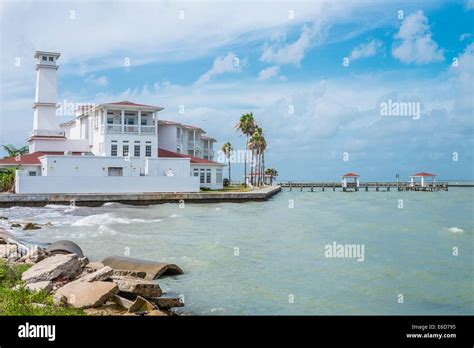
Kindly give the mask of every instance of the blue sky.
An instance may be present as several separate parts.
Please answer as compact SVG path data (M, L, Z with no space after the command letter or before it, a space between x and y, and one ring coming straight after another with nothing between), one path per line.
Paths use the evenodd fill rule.
M1 1L0 143L23 145L32 125L35 75L33 54L35 50L61 51L58 79L58 101L102 103L125 100L162 106L160 117L202 127L221 144L230 141L236 149L243 149L244 141L232 128L242 113L253 112L259 124L263 126L269 147L266 157L267 166L277 167L281 180L336 180L347 171L357 172L366 180L389 180L399 172L403 178L414 172L425 171L437 173L440 179L474 179L473 156L473 135L474 1L433 1L416 3L400 1L344 1L212 2L115 1L79 2ZM381 115L380 105L389 101L400 103L410 102L421 106L420 117ZM240 175L243 166L235 163L234 172ZM180 104L185 106L185 114L178 114ZM123 65L128 57L130 66ZM291 105L295 113L288 113Z

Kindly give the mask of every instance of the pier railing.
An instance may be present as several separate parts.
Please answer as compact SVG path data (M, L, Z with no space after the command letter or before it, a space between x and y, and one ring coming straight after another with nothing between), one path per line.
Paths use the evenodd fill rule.
M304 188L310 188L312 192L315 188L320 188L323 192L326 189L330 190L343 189L343 191L349 190L354 191L369 191L369 188L374 189L377 191L383 189L389 192L391 188L395 188L399 191L437 191L441 190L448 191L448 182L425 182L422 187L420 182L361 182L358 187L355 183L347 183L344 188L341 182L294 182L288 181L277 183L283 188L290 188L290 190L294 188L300 188L301 191Z

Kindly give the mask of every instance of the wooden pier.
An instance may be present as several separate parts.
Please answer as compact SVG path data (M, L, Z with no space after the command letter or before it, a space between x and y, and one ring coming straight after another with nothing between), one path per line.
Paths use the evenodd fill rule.
M327 191L347 191L377 191L375 192L381 191L388 192L392 190L395 191L427 191L431 192L438 191L448 191L448 182L435 182L425 183L421 187L421 183L401 182L361 182L358 188L355 183L348 183L344 188L341 182L281 182L278 184L283 188L288 188L291 192L293 189L303 191L303 189L313 192L317 190L322 192Z

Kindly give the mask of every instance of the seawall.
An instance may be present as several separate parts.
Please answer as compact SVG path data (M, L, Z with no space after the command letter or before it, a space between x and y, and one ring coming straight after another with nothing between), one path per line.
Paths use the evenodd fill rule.
M98 194L0 194L0 208L5 208L15 206L44 206L48 204L87 206L91 207L100 206L107 202L113 202L131 205L149 205L167 203L178 203L181 201L188 203L209 203L232 202L237 203L253 201L264 201L281 191L281 186L271 186L247 192L210 192L188 193L132 193Z

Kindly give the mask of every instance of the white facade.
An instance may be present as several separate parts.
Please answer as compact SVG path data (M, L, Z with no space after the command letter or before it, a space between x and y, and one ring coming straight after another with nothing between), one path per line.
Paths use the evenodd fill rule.
M188 126L173 122L158 121L157 113L164 108L125 101L119 102L85 106L78 109L75 118L68 122L59 124L56 113L57 89L57 74L59 53L38 51L34 56L37 60L36 87L33 129L28 139L30 154L37 154L40 165L26 165L17 171L16 193L98 193L141 192L197 192L202 187L217 189L222 188L222 165L211 161L205 161L197 167L192 158L184 158L180 154L211 160L212 147L214 139L207 137L205 158L202 135L205 131L197 127ZM159 147L173 153L163 158L157 156ZM48 154L41 156L43 152L58 154Z

